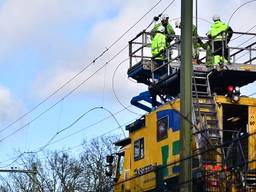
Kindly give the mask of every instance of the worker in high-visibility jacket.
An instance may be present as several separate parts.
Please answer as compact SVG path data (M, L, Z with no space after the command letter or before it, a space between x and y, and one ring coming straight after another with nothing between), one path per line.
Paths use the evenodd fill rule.
M155 36L157 32L159 27L164 27L164 34L166 35L166 39L167 47L174 38L175 33L173 29L173 28L169 22L169 16L167 14L163 14L165 15L162 15L161 19L161 23L159 23L155 24L152 30L151 31L151 38L152 40Z
M214 64L220 64L227 63L228 61L228 50L227 45L229 42L232 36L233 32L232 28L227 24L221 21L220 16L216 15L215 14L212 18L214 22L211 26L210 30L208 31L207 35L212 44L212 50L214 57Z
M206 67L214 67L214 63L213 56L212 52L211 43L210 41L204 42L199 38L198 37L198 42L201 48L202 46L203 50L204 48L206 52L205 57L205 63Z
M153 68L158 68L157 71L154 71L155 77L155 79L159 79L162 75L166 74L167 70L163 69L165 68L159 67L162 66L164 64L164 60L166 60L166 55L167 43L166 39L167 39L164 26L159 26L151 42L151 49L153 65ZM153 91L150 91L152 98L152 106L153 108L157 106L157 103L156 98L157 94Z
M166 42L167 37L166 36L164 32L165 32L165 28L162 26L158 27L158 28L154 37L152 40L151 45L151 51L153 60L157 63L158 66L160 66L163 62L166 57L165 51L167 47Z
M198 43L198 39L197 28L193 23L192 28L192 58L198 62L199 56L199 50L200 44ZM181 27L181 22L180 20L176 20L175 23L175 27L180 29Z

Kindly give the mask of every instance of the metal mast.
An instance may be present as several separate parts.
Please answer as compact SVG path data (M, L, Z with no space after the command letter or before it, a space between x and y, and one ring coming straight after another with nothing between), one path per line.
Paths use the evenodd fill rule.
M193 0L182 0L181 3L181 79L180 83L181 97L181 113L183 117L181 118L180 147L180 158L185 160L181 161L180 190L182 192L192 192L192 159L190 158L192 154L191 150L192 128L191 121L192 123L192 114L191 116L192 110L192 26Z

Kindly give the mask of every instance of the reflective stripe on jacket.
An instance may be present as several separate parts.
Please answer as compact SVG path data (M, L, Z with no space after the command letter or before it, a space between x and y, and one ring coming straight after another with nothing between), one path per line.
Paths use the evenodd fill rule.
M157 55L162 51L166 49L166 38L165 34L164 34L157 32L153 39L151 43L151 52L153 57ZM162 53L161 55L160 55L153 59L160 60L160 59L163 60L164 58Z

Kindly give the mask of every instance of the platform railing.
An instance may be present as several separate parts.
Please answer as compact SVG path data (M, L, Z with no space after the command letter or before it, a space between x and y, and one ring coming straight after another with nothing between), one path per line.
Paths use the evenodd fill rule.
M129 50L130 64L130 68L137 64L138 63L143 62L143 60L151 60L152 58L151 51L150 32L142 31L134 38L130 41L129 42Z
M152 37L150 32L142 31L134 38L129 42L129 49L130 65L130 69L136 65L150 64L151 62L151 67L146 68L149 70L151 69L152 74L152 78L154 78L154 74L158 70L162 70L160 69L166 67L166 68L168 73L171 73L170 68L166 65L172 66L176 66L180 64L180 58L181 54L180 47L180 36L176 35L172 36L173 40L165 51L166 58L163 62L163 65L154 67L154 59L158 56L152 57L151 50L151 41ZM228 51L228 64L256 64L255 59L256 61L256 33L252 33L234 32L232 38L227 47ZM198 62L201 64L205 64L206 60L206 54L208 54L204 48L200 47L199 50L199 57ZM239 40L243 36L244 38L248 36L250 41L246 40L237 46L230 46ZM213 41L211 41L206 37L199 37L202 43L212 42L210 43L213 48ZM213 57L213 51L212 49L210 57L214 58ZM222 51L224 57L224 47ZM243 57L248 56L247 59Z
M237 46L229 46L229 55L231 62L231 63L244 64L256 64L256 62L252 62L256 60L256 33L240 32L234 32L233 35L233 39L232 37L231 42L238 39L243 36L246 38L248 38L247 40L243 41ZM246 56L247 56L245 59L241 59L245 57Z

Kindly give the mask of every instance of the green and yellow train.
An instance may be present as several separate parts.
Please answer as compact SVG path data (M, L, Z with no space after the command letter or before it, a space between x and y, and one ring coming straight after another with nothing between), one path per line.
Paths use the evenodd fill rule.
M180 122L181 117L179 113L180 104L180 100L178 99L168 103L164 104L156 110L149 113L128 126L129 137L123 140L116 142L115 145L120 146L120 150L115 158L114 181L115 179L114 192L120 192L162 191L178 191L180 186L179 182L180 162ZM219 118L219 124L220 128L223 132L222 138L226 148L234 146L231 156L224 165L221 156L216 155L218 160L212 164L206 161L204 162L201 158L205 157L204 152L198 154L198 148L196 144L196 138L194 135L192 148L194 156L193 159L193 183L194 191L240 191L245 181L241 180L244 168L246 168L247 175L255 172L256 168L256 155L255 151L256 147L256 121L256 99L244 97L241 97L239 103L233 103L227 98L223 96L216 96L214 99L217 105L216 111ZM238 139L232 142L232 135L237 132L239 135ZM237 150L238 141L241 143L242 151ZM246 158L246 162L242 157L242 152ZM212 149L221 151L220 148ZM231 133L230 127L234 128Z
M251 63L232 63L221 68L208 68L203 63L193 66L193 74L192 79L193 85L193 100L192 121L180 113L180 104L179 93L181 88L179 83L180 75L180 65L179 56L164 63L165 67L157 71L151 59L145 55L137 56L137 52L144 53L149 43L145 40L148 34L143 32L129 43L131 63L134 57L142 59L134 65L131 65L128 71L128 76L149 87L149 91L133 98L131 103L147 111L145 115L125 127L130 136L113 144L120 147L119 153L107 157L108 175L114 178L114 192L179 191L181 186L179 178L180 172L180 130L180 123L183 118L191 123L192 134L192 157L192 180L186 182L191 182L195 192L222 192L256 191L256 99L245 96L240 96L239 88L256 80L256 65ZM142 104L142 100L152 104L155 96L162 102L154 101L155 105L151 107ZM139 49L137 40L141 35L144 39ZM240 54L243 50L236 51L233 55ZM133 44L137 44L136 51L133 51Z

